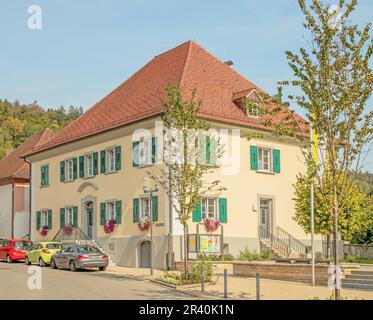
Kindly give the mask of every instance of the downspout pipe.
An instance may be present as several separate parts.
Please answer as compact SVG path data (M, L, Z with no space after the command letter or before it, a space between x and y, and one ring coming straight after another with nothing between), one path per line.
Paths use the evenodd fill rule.
M11 183L12 187L12 211L11 228L11 238L14 239L14 227L15 211L15 198L14 200L15 194L15 186L14 181L13 179Z
M29 226L28 235L28 239L31 240L31 229L32 205L32 170L32 166L31 162L24 158L24 161L28 163L29 165L29 176L30 174L29 183Z

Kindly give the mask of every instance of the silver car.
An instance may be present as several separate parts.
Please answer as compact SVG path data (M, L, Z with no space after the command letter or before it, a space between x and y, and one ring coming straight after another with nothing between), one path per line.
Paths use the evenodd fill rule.
M72 245L67 247L61 251L57 253L52 256L50 266L54 269L70 269L70 271L77 271L78 269L89 268L97 268L101 271L105 271L107 266L108 266L109 260L108 256L107 256L95 247L87 245Z

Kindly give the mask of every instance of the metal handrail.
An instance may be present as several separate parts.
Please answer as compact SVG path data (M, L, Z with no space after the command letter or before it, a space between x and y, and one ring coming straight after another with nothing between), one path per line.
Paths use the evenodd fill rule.
M283 229L281 227L277 226L277 237L283 241L287 242L289 247L300 254L305 256L309 253L309 248L302 242Z
M65 234L63 228L60 229L53 238L53 242L54 241L75 240L84 241L88 242L93 245L93 246L98 247L97 243L85 233L84 233L80 227L74 227L72 233L70 234Z
M291 249L288 242L283 239L280 238L271 232L263 226L259 226L259 235L260 239L266 241L269 245L271 249L275 249L276 250L282 254L288 257L291 253Z

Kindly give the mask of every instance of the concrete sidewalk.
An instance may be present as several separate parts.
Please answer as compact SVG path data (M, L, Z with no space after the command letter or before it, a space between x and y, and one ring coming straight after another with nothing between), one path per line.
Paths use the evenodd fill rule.
M260 283L261 299L264 300L305 300L317 298L321 300L329 299L333 292L332 290L326 287L316 286L315 287L306 284L265 279L261 279ZM256 280L253 278L230 276L228 278L228 299L233 299L256 300ZM178 291L201 298L208 299L223 299L223 293L224 283L222 275L214 275L212 280L217 283L213 285L206 285L204 294L199 287L191 288L186 288L176 289ZM154 270L154 276L152 277L149 269L133 268L114 266L110 266L105 273L119 275L141 281L148 281L158 275L161 275L165 272L161 270ZM358 299L373 300L373 292L348 289L342 289L342 297L349 299Z
M334 291L326 287L316 286L314 287L310 285L299 283L274 280L264 279L260 279L260 291L262 300L307 300L317 298L321 300L329 299L333 292ZM243 277L229 276L228 279L228 298L233 299L256 300L256 279ZM211 299L216 298L223 298L224 286L223 278L221 275L215 285L207 285L205 288L204 296ZM349 299L358 299L373 300L373 292L369 291L363 291L347 289L342 289L342 297ZM192 294L201 295L200 288L196 288L192 289L182 289Z

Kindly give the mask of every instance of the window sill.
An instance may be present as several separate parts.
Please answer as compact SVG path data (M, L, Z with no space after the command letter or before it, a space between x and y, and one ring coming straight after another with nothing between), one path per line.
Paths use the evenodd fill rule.
M66 180L62 183L71 183L75 181L77 179L72 179L74 180Z
M39 188L46 188L50 186L49 184L45 185L40 185Z
M273 172L260 170L257 170L256 173L263 174L271 175L275 175L277 173Z
M152 163L150 164L148 164L138 165L137 168L142 169L142 168L146 168L156 165Z
M104 175L109 175L114 174L120 172L116 170L115 171L105 172Z
M83 180L89 180L95 178L95 175L91 176L80 178Z

